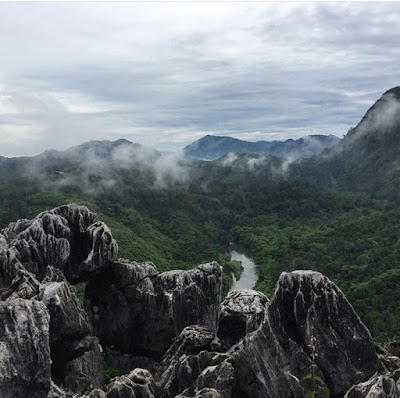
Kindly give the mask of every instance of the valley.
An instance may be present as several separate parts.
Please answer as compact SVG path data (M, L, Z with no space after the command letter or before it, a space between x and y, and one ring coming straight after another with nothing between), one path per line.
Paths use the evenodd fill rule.
M206 162L173 156L137 145L125 140L90 142L63 152L50 151L31 158L1 158L0 222L3 227L17 218L30 218L42 211L67 203L86 205L108 224L119 244L121 257L132 260L154 262L160 270L189 269L198 264L215 260L224 267L224 295L230 289L233 280L231 274L237 265L231 263L228 253L230 241L244 245L259 266L256 289L271 295L281 272L299 269L310 269L322 272L333 280L345 293L378 342L383 342L399 337L400 321L396 314L399 310L400 252L400 217L394 187L385 198L382 189L374 190L375 186L385 187L396 183L396 138L388 138L390 134L397 138L399 122L397 118L385 124L385 132L375 137L383 143L371 146L361 169L352 167L355 151L367 151L360 147L373 134L364 124L386 105L399 102L398 89L391 89L369 110L362 122L335 146L319 155L294 161L286 172L281 167L284 159L270 156L267 162L259 161L264 155L240 154L230 162L218 160ZM353 172L355 182L352 186L339 181ZM373 168L380 157L386 171L382 175L382 168ZM337 181L331 187L327 181ZM361 182L369 180L370 186Z
M69 391L81 392L93 385L100 387L109 382L107 397L120 387L120 379L112 377L132 371L130 384L153 373L156 379L156 396L172 398L186 386L186 393L195 396L194 385L208 387L221 378L219 373L229 364L240 374L243 368L246 376L229 378L229 397L238 388L245 397L256 396L262 391L270 398L285 393L301 398L304 389L289 379L283 382L282 366L301 376L310 365L304 350L310 338L303 324L313 325L321 342L319 363L329 388L341 397L352 385L366 380L382 365L393 371L397 366L389 356L377 357L374 344L388 347L400 338L400 212L394 188L387 197L382 189L396 182L397 164L395 139L400 121L396 115L372 147L364 142L373 134L362 122L336 145L316 155L290 161L267 154L229 153L216 160L204 161L156 151L125 140L88 142L64 151L47 151L35 157L0 158L0 199L1 254L0 283L3 300L39 297L37 307L30 309L35 316L29 319L35 329L42 318L40 305L46 304L50 315L50 347L53 364L48 370L50 358L44 358L43 373L48 380L42 385L38 382L38 391L48 391L50 379ZM210 380L198 377L192 387L173 365L183 346L189 345L187 360L192 361L195 341L204 348L205 363L211 363L214 349L220 359ZM367 114L383 111L389 100L400 104L399 90L391 89ZM283 356L302 355L304 363L299 369L275 361L277 348ZM330 358L351 364L351 375L328 370L342 365L329 362ZM368 347L365 364L359 364L354 336L360 336L358 345ZM343 346L342 357L333 356L328 352L332 344ZM75 380L77 370L71 366L89 366L80 382ZM62 314L80 314L81 324L70 323ZM353 165L357 150L363 151L362 168ZM278 341L265 352L265 338ZM253 376L247 372L260 374L257 384L253 385ZM213 333L218 333L218 345L211 344ZM98 340L106 350L105 356L98 351ZM269 374L279 374L278 379L264 380ZM179 388L168 381L170 377L182 384ZM13 342L14 335L6 333L3 338ZM228 354L229 347L236 347L238 354ZM248 355L259 362L245 362ZM3 311L15 328L5 306ZM243 337L248 345L240 348ZM290 345L299 355L287 350ZM362 384L353 388L363 390Z

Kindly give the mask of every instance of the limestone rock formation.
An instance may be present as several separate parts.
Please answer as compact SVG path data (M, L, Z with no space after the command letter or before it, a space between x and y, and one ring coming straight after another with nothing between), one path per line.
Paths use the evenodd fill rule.
M238 290L230 292L226 298L221 304L219 320L218 337L225 346L230 347L246 336L249 333L257 329L263 320L265 315L266 305L269 299L263 294L249 288L244 290Z
M317 371L326 382L333 396L343 395L352 385L368 379L380 366L370 334L338 287L318 272L306 271L297 271L289 273L284 273L280 276L274 296L269 303L265 320L258 331L244 339L244 350L255 360L250 363L255 371L261 370L259 379L255 386L254 396L260 393L265 398L282 396L303 397L298 380L309 373L311 364L308 356L310 352L311 337L315 335L317 342Z
M21 266L16 275L9 286L3 288L3 292L0 296L0 300L5 300L11 298L19 298L30 299L38 295L40 290L41 284L35 277L32 273L29 272Z
M195 325L184 328L174 343L168 350L164 356L155 374L155 378L157 381L157 396L165 398L173 397L187 388L193 383L204 368L211 360L216 353L211 352L211 344L214 338L214 334L207 328L203 326Z
M49 316L44 304L35 300L26 300L18 298L0 302L0 390L2 398L20 398L24 397L37 398L45 398L50 388L51 379L49 337Z
M3 284L10 284L15 277L22 264L26 269L34 274L39 281L45 278L47 270L49 264L63 271L69 281L75 282L81 280L85 280L88 276L104 267L108 262L116 259L118 249L116 241L112 237L111 233L106 225L100 222L94 223L96 216L85 207L72 204L63 206L41 213L32 220L18 220L1 231L0 240L0 259L2 263L0 278Z
M96 387L102 387L104 382L103 355L101 346L100 346L98 338L94 336L87 336L83 339L78 341L72 345L71 353L68 357L69 359L64 368L62 385L69 391L80 393L84 391L90 390Z
M400 369L398 369L394 372L374 377L367 381L359 384L351 388L347 393L344 398L400 398Z
M75 291L66 278L76 282L104 269L117 255L117 245L108 228L101 222L94 223L95 215L85 207L73 205L67 205L40 214L32 220L19 220L11 224L0 232L0 306L2 315L0 325L0 386L10 392L3 398L36 397L58 397L69 396L68 393L80 393L103 385L104 377L102 363L103 356L98 338L91 335L92 326L82 304L77 297ZM67 392L50 382L51 378Z
M209 388L205 388L195 394L194 398L222 398L221 394L216 390L214 389ZM188 398L188 397L183 395L179 395L175 398Z
M171 271L159 273L154 265L150 263L139 264L120 261L115 263L98 277L90 281L86 289L85 306L92 319L95 333L105 345L114 345L122 351L137 355L145 355L159 360L184 327L193 324L198 324L206 326L216 333L221 291L221 267L216 263L203 264L192 270L186 271Z
M179 389L183 387L181 380L188 380L183 370L189 368L185 373L197 376L192 384L180 393L183 397L193 397L205 388L213 388L221 397L234 398L272 398L281 397L302 398L306 395L304 386L300 383L300 379L311 371L310 349L311 337L316 336L318 352L316 374L326 381L333 396L343 396L352 385L366 380L381 367L369 333L341 292L333 283L318 273L307 270L281 274L274 296L266 306L264 319L258 329L244 337L225 354L219 354L208 351L195 358L185 355L176 355L178 365L172 366L161 377L156 373L157 384L160 380L170 378ZM169 391L168 384L163 382L161 392ZM240 313L240 306L236 306L233 306ZM221 308L226 313L226 304ZM233 296L227 301L232 302ZM169 363L175 362L169 358ZM212 353L214 357L210 360Z
M98 389L94 389L87 395L82 396L79 398L107 398L107 394L102 390Z
M200 265L192 270L159 273L153 264L115 260L118 247L106 225L95 221L95 215L83 206L67 205L42 213L32 220L18 220L0 232L0 398L106 398L303 398L306 390L299 380L311 371L310 347L315 337L317 354L315 373L325 381L333 397L360 398L400 398L400 359L382 351L378 357L370 335L338 287L320 273L308 271L297 271L282 274L270 302L262 293L251 290L231 292L220 307L221 281L221 268L216 262ZM121 351L118 358L127 374L112 379L108 386L103 385L102 349L99 342L106 346L111 344ZM84 308L71 284L89 277Z
M67 398L67 396L65 392L52 381L51 382L50 389L46 398Z
M117 377L113 379L107 388L107 398L154 398L153 392L154 390L154 381L152 375L146 370L138 368L134 370L128 375Z
M90 336L92 327L81 302L76 295L75 290L58 270L48 266L47 275L41 288L37 298L45 304L50 315L50 344L52 363L52 378L58 385L62 386L68 391L78 393L102 386L104 381L102 365L103 356L99 344L98 337Z

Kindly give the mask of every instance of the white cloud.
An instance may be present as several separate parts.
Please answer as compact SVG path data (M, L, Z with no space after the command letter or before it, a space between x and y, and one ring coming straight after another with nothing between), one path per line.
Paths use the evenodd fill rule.
M371 104L387 89L399 84L400 40L400 3L260 3L230 2L146 3L141 2L91 3L0 3L0 46L2 57L0 80L0 138L10 134L19 126L33 126L31 133L25 129L26 146L21 140L20 147L3 147L2 151L24 154L52 147L61 149L86 140L123 137L162 149L178 149L209 132L253 140L298 138L302 135L332 133L340 136L357 123ZM37 142L33 150L30 141Z

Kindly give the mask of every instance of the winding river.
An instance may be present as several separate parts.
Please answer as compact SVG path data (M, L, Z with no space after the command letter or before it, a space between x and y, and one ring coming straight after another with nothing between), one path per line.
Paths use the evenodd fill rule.
M240 279L236 280L234 276L233 277L234 281L230 291L235 290L248 289L252 289L255 285L258 279L257 272L257 266L251 258L244 254L239 246L232 245L230 250L231 260L237 260L242 263L243 271Z

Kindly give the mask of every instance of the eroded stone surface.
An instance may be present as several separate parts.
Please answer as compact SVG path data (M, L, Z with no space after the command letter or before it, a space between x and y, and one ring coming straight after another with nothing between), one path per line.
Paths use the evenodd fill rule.
M114 378L108 386L107 389L107 398L155 398L153 394L154 388L154 381L152 375L147 370L143 369L136 369L127 375L122 376Z
M105 345L114 345L123 351L138 355L150 356L156 359L160 359L177 336L185 326L196 324L204 325L216 332L220 301L221 283L221 267L216 263L203 264L192 270L186 271L179 270L159 273L154 265L150 263L143 263L115 262L101 277L93 279L88 285L86 292L85 306L92 319L95 333Z
M0 234L0 299L10 306L22 299L31 299L31 306L38 305L42 306L47 320L47 330L43 335L51 349L43 350L43 355L49 354L47 362L39 365L43 371L51 371L51 375L58 384L66 390L65 394L81 392L103 385L102 354L98 339L91 335L92 326L82 304L77 297L74 289L67 280L75 281L82 280L94 273L99 272L115 259L117 254L117 245L108 228L101 222L95 222L95 215L84 206L66 205L40 214L32 220L18 220L2 230ZM31 367L30 381L21 369L20 379L21 389L26 384L36 385L42 383L40 373L33 361L16 343L16 350L13 361L20 366L25 363ZM15 335L24 334L27 349L41 340L36 334L35 325L28 331L24 330L25 323L18 322L13 325L3 324L4 330L14 330ZM49 378L46 393L40 391L41 397L61 394L55 384L51 386ZM18 321L27 317L27 308L16 307L14 316ZM1 360L0 366L5 366L4 376L8 372L15 373L14 364ZM6 339L1 352L7 357L12 350L6 347ZM27 322L36 321L32 310ZM19 395L14 391L16 397L29 395ZM11 380L14 384L19 381Z
M400 398L400 368L394 372L374 377L367 381L359 384L351 388L347 393L344 398Z
M0 302L0 389L2 398L11 398L22 397L41 398L46 397L50 387L51 377L49 339L49 316L44 304L34 300L17 299Z
M210 388L205 388L195 394L194 398L223 398L220 393L220 392L214 389ZM184 395L179 395L175 398L189 398L188 396Z
M247 334L252 332L258 328L264 318L268 298L263 294L254 290L248 289L243 290L238 290L230 292L226 298L221 304L219 320L218 337L225 346L230 347L236 343Z
M77 297L74 289L67 280L56 282L49 282L42 286L38 298L45 304L50 315L50 343L52 363L52 378L67 390L76 393L102 386L104 380L102 363L103 357L97 337L90 336L92 327L81 302ZM58 280L62 280L62 276L58 275L56 271L50 276Z
M216 263L203 264L192 270L159 273L153 264L115 261L117 246L108 228L102 222L95 222L95 215L82 206L67 205L42 213L32 220L19 220L0 231L0 345L0 392L7 391L3 398L69 398L85 394L84 398L171 398L175 397L222 398L303 398L306 392L299 380L311 370L310 347L313 335L316 339L316 374L325 380L333 396L352 398L399 398L400 358L383 353L377 356L370 335L340 290L328 279L317 272L297 271L281 275L274 295L270 301L262 294L251 290L232 292L222 304L220 313L221 267ZM105 344L121 350L127 374L114 379L100 391L103 382L102 349L92 327L91 320L94 324L94 330ZM70 282L83 280L91 276L86 295L87 315ZM152 370L154 375L145 369L135 368L142 364ZM218 322L220 344L216 337Z
M209 364L216 353L211 352L211 344L214 338L214 334L206 327L196 325L184 328L172 346L168 349L156 371L155 376L157 388L157 396L164 398L168 398L173 397L193 384L203 369Z
M259 389L264 397L291 396L300 398L303 393L299 387L298 380L309 373L311 364L308 355L310 353L311 337L316 337L317 371L326 382L333 396L344 394L352 385L369 378L380 366L370 334L338 287L320 273L309 271L296 271L289 273L283 273L279 279L274 296L269 303L265 320L258 331L244 339L244 348L254 360L254 370L261 370L259 380Z
M116 259L118 250L117 244L108 228L104 223L98 222L94 223L96 215L88 210L85 206L79 206L72 204L59 207L40 214L32 220L20 220L10 224L1 231L0 244L0 259L2 263L2 272L0 276L4 282L9 284L15 277L22 264L26 269L34 274L39 281L45 278L47 270L49 264L63 271L69 281L85 280L90 274L103 268L108 262Z

